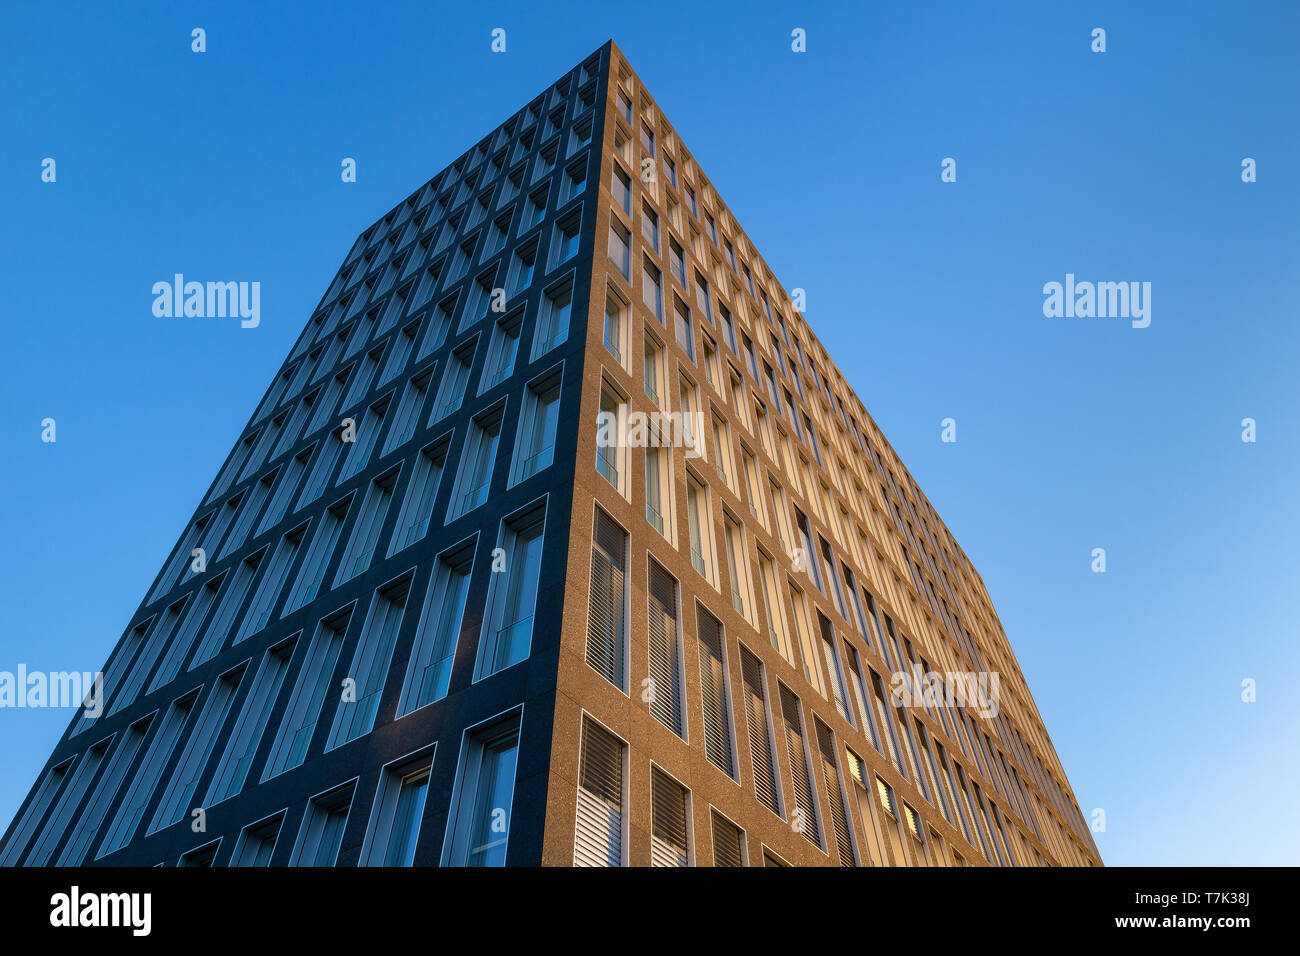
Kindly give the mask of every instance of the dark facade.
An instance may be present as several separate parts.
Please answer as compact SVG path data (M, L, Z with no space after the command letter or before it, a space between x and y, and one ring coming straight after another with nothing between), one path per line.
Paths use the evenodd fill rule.
M106 711L95 721L76 716L0 845L0 865L248 865L895 864L1094 865L1101 862L979 578L613 44L605 45L360 236L104 668ZM891 676L914 666L945 673L999 673L1004 683L999 716L976 716L961 706L895 705L886 695ZM655 418L656 440L597 441L598 411L619 421L689 410L698 455Z

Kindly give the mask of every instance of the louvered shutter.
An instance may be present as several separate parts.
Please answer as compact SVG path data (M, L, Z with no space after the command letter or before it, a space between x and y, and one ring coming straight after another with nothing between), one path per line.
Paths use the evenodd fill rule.
M839 657L835 643L833 631L827 619L818 612L817 616L824 648L830 672L833 701L838 713L847 720L852 722L846 707L846 701L843 684L843 677L840 667Z
M652 768L652 820L651 865L662 867L683 867L688 865L688 827L685 788L657 768Z
M711 810L711 827L715 867L743 867L743 831L715 810Z
M860 758L850 750L846 749L845 753L846 761L853 779L857 784L865 788L867 787L864 775L864 765Z
M602 511L597 510L593 535L588 627L587 662L616 686L623 690L625 646L625 552L626 533Z
M889 865L889 856L885 850L876 812L871 804L870 787L867 781L867 768L859 756L846 747L844 753L845 763L849 769L853 782L852 789L858 808L866 840L866 847L862 850L865 857L864 865L874 866Z
M886 784L878 777L875 778L880 802L883 810L892 817L896 817L896 810L894 806L892 792Z
M582 733L578 796L576 816L574 866L619 866L622 861L623 803L623 743L589 719L584 719Z
M829 729L819 723L815 722L823 774L823 779L831 811L833 828L841 866L852 867L857 865L851 836L848 811L844 801L842 784L836 762L834 739Z
M648 635L648 661L649 675L654 681L654 695L649 704L651 714L680 737L683 733L681 701L681 674L677 619L677 582L655 562L651 560L648 575L649 606Z
M704 608L697 606L697 628L700 651L701 692L706 756L716 766L730 776L734 776L731 717L726 687L722 629L720 623Z
M918 824L918 819L916 814L909 805L903 803L904 814L908 830L912 836L919 840L922 839Z
M761 663L751 652L741 648L742 675L745 688L745 711L756 793L761 802L775 813L780 814L774 755L772 745Z
M791 767L795 805L804 815L803 835L811 842L821 847L819 816L813 793L813 788L809 770L809 761L804 739L798 699L786 687L780 687L780 696L787 747Z

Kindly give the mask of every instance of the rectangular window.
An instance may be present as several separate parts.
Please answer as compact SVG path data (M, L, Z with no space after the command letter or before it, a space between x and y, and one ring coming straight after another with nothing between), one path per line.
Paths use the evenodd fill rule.
M695 570L712 583L713 558L711 533L711 522L707 497L707 488L699 482L688 471L686 505L691 564Z
M507 723L467 734L465 746L451 807L449 829L444 845L443 866L498 867L506 865L508 841L518 754L519 725L517 716Z
M875 671L869 668L869 681L877 720L884 730L883 734L890 759L894 767L905 779L909 779L902 757L896 731L886 704L886 696L881 678Z
M406 867L413 864L427 796L431 762L386 767L383 771L372 815L370 830L363 844L359 865L368 866Z
M833 629L828 619L818 610L816 614L823 649L829 666L832 696L837 712L851 725L856 725L848 704L850 700Z
M643 203L642 212L642 233L648 245L657 253L660 247L659 216L648 203Z
M514 371L523 319L523 311L519 310L503 317L493 324L492 331L479 388L480 395L506 380Z
M626 450L622 445L622 426L626 419L627 406L619 398L607 389L601 390L597 428L597 441L596 470L621 493L626 494L626 478L623 464Z
M849 867L858 866L858 861L851 832L852 826L847 804L843 780L838 767L834 737L830 729L814 718L822 775L822 782L825 787L837 849L841 866Z
M441 382L434 402L434 406L427 424L431 425L449 416L460 408L464 400L479 338L476 336L456 347L447 357Z
M655 136L652 130L648 126L643 123L640 131L641 145L650 158L655 156Z
M446 696L469 588L472 560L477 540L476 536L441 554L434 563L414 638L397 714L401 716Z
M714 463L724 486L735 492L737 488L733 481L735 469L732 453L732 445L729 425L725 421L715 416L712 420L712 433L714 457Z
M627 646L628 640L626 575L628 535L602 510L596 509L592 540L588 627L586 657L587 663L618 688L627 692Z
M236 551L242 546L261 511L261 506L269 496L270 488L274 474L264 477L253 484L239 500L238 507L238 516L225 542L215 555L218 560ZM209 556L213 555L213 549L208 549Z
M196 725L174 766L147 833L151 834L180 821L196 806L197 796L196 791L219 735L222 731L237 689L244 674L243 665L216 679L199 716Z
M689 288L686 277L684 251L678 242L670 236L669 243L669 257L670 274L684 288Z
M628 174L619 166L615 164L612 169L610 187L615 203L627 213L631 214L631 180Z
M697 304L706 320L712 323L713 319L711 301L709 291L709 283L697 270L695 275L696 283L695 289Z
M652 765L651 772L651 867L684 867L690 865L690 831L689 796L686 788L658 768Z
M471 421L462 455L460 470L448 510L447 523L455 520L486 503L488 497L498 445L505 407L503 403L478 415Z
M743 444L741 450L741 474L743 479L744 489L750 512L765 530L769 528L766 515L766 509L763 502L756 458Z
M806 680L825 698L826 692L822 677L820 661L815 647L807 614L806 596L792 584L788 584L794 630L802 660L802 669Z
M797 508L795 508L795 521L798 532L798 545L803 551L810 576L817 589L825 593L825 589L822 578L816 553L813 548L811 532L807 517Z
M562 202L566 203L583 193L586 189L588 158L585 156L566 168L566 179Z
M721 623L701 605L697 604L697 631L698 635L702 709L706 758L734 780L737 776L734 757L732 719L726 662L724 630Z
M711 807L710 812L711 832L715 867L745 867L745 832L715 809Z
M742 679L744 684L746 725L757 798L774 813L781 817L779 776L776 767L776 754L762 662L753 654L741 646Z
M777 572L772 558L760 550L758 554L759 569L766 607L769 643L777 649L788 663L794 665L795 657L787 628L785 613L778 583Z
M357 364L347 393L342 402L342 408L347 409L363 399L370 390L371 384L379 370L383 352L383 346L377 346L369 351Z
M147 645L122 684L111 711L115 713L134 700L154 661L165 645L166 651L146 693L150 693L173 680L185 662L193 640L204 622L224 579L218 578L194 589L189 598L188 608L184 599L169 606L155 627ZM177 626L178 615L187 610L182 622Z
M323 512L305 557L302 567L286 601L281 618L315 600L319 593L341 536L342 528L354 496L350 495L345 499L331 506Z
M328 751L369 733L374 725L381 701L410 586L410 576L376 590L346 675L353 681L352 696L341 697L325 749Z
M493 289L499 286L498 279L499 267L495 264L468 284L464 306L457 332L462 332L476 325L486 317L488 308L493 300ZM507 294L513 295L524 289L532 280L538 242L534 240L526 245L517 248L512 255L506 285Z
M410 441L422 423L422 412L434 371L430 369L425 372L417 375L407 382L393 416L393 423L386 438L382 454L386 455Z
M0 857L6 866L16 865L21 859L29 841L39 833L39 838L27 858L26 865L43 865L61 836L68 817L75 809L100 762L107 742L91 747L80 760L67 761L49 771L42 780L36 794ZM42 828L40 823L57 795L59 801Z
M237 563L224 578L228 583L220 604L206 630L189 667L191 671L216 655L230 637L238 613L242 607L266 552L264 548L257 553Z
M730 312L725 305L720 302L719 309L722 327L726 334L726 338L729 346L733 354L737 354L737 346L733 320Z
M846 747L844 751L845 761L850 773L853 793L865 834L867 863L872 866L891 866L891 860L869 790L868 772L862 758Z
M479 644L475 680L480 680L526 659L530 652L538 583L541 567L546 512L545 501L539 505L532 506L502 521L496 547L503 564L495 566L489 584L483 631Z
M176 863L177 867L213 867L216 852L221 840L217 839L183 854Z
M88 850L110 810L119 805L118 791L122 786L147 734L151 718L146 718L123 730L110 759L110 763L81 816L76 822L55 864L59 866L81 865L85 862ZM14 830L4 854L0 856L0 865L11 866L17 862L13 854L20 852L40 821L40 817L54 794L49 788L58 784L52 775L45 781Z
M791 766L794 802L792 816L797 812L802 815L802 833L810 842L824 850L811 767L811 758L807 748L798 698L785 687L778 684L788 754Z
M590 718L583 716L575 830L574 866L623 866L624 817L625 744Z
M450 438L445 436L420 450L415 456L414 467L395 526L389 548L389 556L410 546L425 537L430 526L434 503L444 470Z
M624 361L624 343L627 338L629 311L621 300L610 291L607 291L605 305L603 331L603 345L621 366Z
M691 361L695 362L695 352L693 328L690 311L680 300L674 296L674 327L677 343L687 355Z
M189 719L198 691L193 691L171 703L162 717L157 719L152 741L142 763L135 773L121 802L117 813L97 853L98 859L125 847L133 838L165 769L170 765L173 752Z
M611 217L609 230L608 253L610 259L623 277L630 280L631 276L631 241L630 232L617 217Z
M724 550L727 562L728 580L733 608L744 618L754 624L752 591L750 587L748 559L744 547L744 533L742 527L724 510Z
M417 354L417 361L423 359L441 347L444 343L451 330L458 294L454 293L431 312L427 329Z
M391 502L398 475L397 469L393 469L371 482L339 565L339 569L333 584L335 588L365 572L371 565L378 546L378 542Z
M285 814L281 812L270 819L244 828L241 832L229 865L240 867L262 867L270 865L276 844L284 819Z
M663 372L665 363L662 347L647 334L644 341L643 367L644 387L644 392L656 406L663 406L661 396L664 392L663 385L664 381Z
M545 217L549 189L549 185L545 185L530 194L525 204L524 214L520 224L521 231L526 231L541 222Z
M648 258L643 261L642 279L643 301L654 317L662 324L663 318L663 293L661 271Z
M667 537L671 526L665 522L664 515L671 513L670 489L672 488L670 449L656 444L648 444L645 450L646 488L646 520L659 533Z
M222 574L195 591L182 629L176 641L170 638L186 605L186 598L182 598L169 606L162 616L156 615L131 627L109 661L104 680L105 692L110 695L109 715L114 714L133 701L164 646L172 648L182 639L187 645L206 617L207 612L224 583L226 575ZM87 720L87 725L93 725L94 720ZM77 733L86 728L79 728L73 732Z
M300 832L290 860L290 866L310 866L329 867L335 865L342 842L354 791L354 784L350 784L326 794L319 796L309 802Z
M513 486L534 476L553 464L560 400L561 371L557 368L528 384L525 390L522 411L516 437L516 446L512 458L513 466L509 487Z
M652 692L649 703L651 715L678 736L685 739L682 662L678 604L678 582L651 558L648 570L648 669Z
M298 554L299 547L307 530L307 525L303 524L283 536L270 557L263 562L265 567L256 591L235 637L235 644L260 631L270 622L270 618L279 603L279 595L285 588L285 582L289 577L289 572Z
M296 636L273 647L265 654L234 726L226 742L225 748L202 805L210 808L242 791L287 673L297 640Z
M561 344L567 339L572 305L572 293L571 284L567 283L548 291L542 297L531 359L534 361Z

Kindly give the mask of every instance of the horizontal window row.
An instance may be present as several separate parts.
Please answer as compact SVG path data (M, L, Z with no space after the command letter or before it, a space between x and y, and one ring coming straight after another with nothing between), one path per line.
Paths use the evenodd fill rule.
M111 807L117 808L96 856L111 854L136 838L144 824L146 836L179 822L196 808L211 808L255 785L300 766L311 753L327 752L370 733L380 718L382 701L389 700L388 719L399 719L445 697L451 690L457 649L474 640L472 682L483 680L529 658L545 534L545 499L503 518L493 545L482 607L467 610L479 547L477 534L436 555L430 573L421 573L424 595L412 603L417 574L410 570L375 590L365 608L354 602L320 620L308 639L302 631L270 647L256 666L248 659L223 672L206 695L196 688L126 728L90 804L63 852L61 862L80 862ZM82 782L64 789L59 810L41 830L44 859L73 824L72 816L96 773L112 738L89 747L73 772ZM24 819L36 824L54 799L42 786ZM5 853L25 850L22 825ZM406 661L398 686L391 669L396 660ZM69 770L65 763L51 779L61 780Z
M956 827L961 807L943 787L940 766L949 774L947 751L918 718L910 717L887 690L889 683L864 662L857 647L819 609L811 608L802 587L756 547L757 583L750 585L751 565L742 544L743 528L729 516L724 526L731 581L744 580L745 594L752 602L755 588L761 593L767 617L766 636L785 661L854 728L860 728L875 749ZM633 680L627 669L633 626L627 577L630 558L630 535L599 507L593 530L586 662L626 694ZM678 582L652 557L648 559L648 698L651 715L686 740L685 649ZM737 781L721 622L698 601L695 614L706 755L721 770ZM980 769L1022 820L1042 838L1018 775L963 706L946 707L942 678L937 675L939 706L924 703L928 714ZM841 563L842 582L834 583L839 601L847 594L865 643L887 663L887 673L932 671L848 567ZM713 521L691 517L692 488L687 488L692 566L706 573L712 558L700 558L700 550L711 553L709 545L698 543ZM758 796L780 816L775 781L758 788ZM752 603L750 624L761 634L765 628ZM837 563L827 547L827 573L833 575ZM745 607L733 590L733 607L745 617ZM756 781L772 778L755 766Z

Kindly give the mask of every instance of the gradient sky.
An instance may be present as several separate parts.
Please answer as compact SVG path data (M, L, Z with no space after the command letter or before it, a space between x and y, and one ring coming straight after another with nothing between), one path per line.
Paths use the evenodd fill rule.
M300 12L279 4L6 4L0 46L0 313L7 345L0 353L3 526L0 670L96 670L102 665L357 234L603 42L613 36L781 282L808 290L808 320L983 577L1084 813L1104 808L1107 830L1094 836L1107 864L1298 864L1297 660L1297 330L1300 194L1296 181L1299 12L1294 4L1146 3L919 5L820 14L802 2L730 4L566 3L561 17L532 4L333 4ZM62 710L0 710L0 827L15 813L71 716ZM262 326L243 331L235 320L155 319L150 286L178 272L196 279L260 281ZM1152 282L1152 323L1044 317L1042 285L1077 278ZM507 53L490 53L489 31L507 29ZM940 183L942 158L958 160L958 182ZM808 53L790 52L792 28L807 29ZM340 182L342 158L357 159L358 183ZM206 28L208 53L189 51L194 26ZM1241 182L1242 158L1258 160L1258 183ZM57 419L57 444L39 441L44 417ZM1107 549L1107 573L1090 572L1092 548ZM42 158L57 160L57 183L40 182ZM957 420L957 443L940 442L940 421ZM1090 32L1105 27L1108 52L1092 54ZM1258 421L1258 442L1240 441L1244 417ZM1257 681L1257 702L1241 702L1245 678Z

